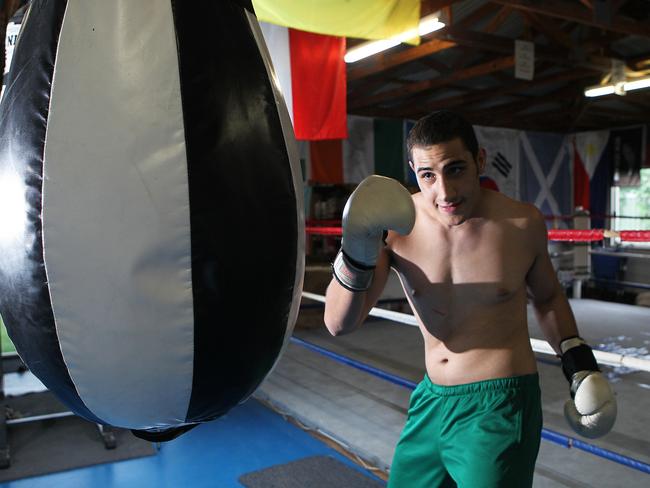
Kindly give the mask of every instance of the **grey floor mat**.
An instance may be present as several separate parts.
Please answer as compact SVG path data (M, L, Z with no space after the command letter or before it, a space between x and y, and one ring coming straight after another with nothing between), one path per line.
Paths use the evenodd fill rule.
M8 426L8 436L11 464L8 469L0 469L0 482L8 481L100 464L153 455L156 451L151 443L136 438L127 430L115 429L117 444L116 449L106 449L97 426L78 417L66 417L58 419L40 421ZM40 394L25 395L24 397L8 398L4 401L16 417L22 417L66 410L48 391Z
M383 482L371 478L335 459L327 456L314 456L260 470L243 475L238 481L248 488L378 488L386 486Z

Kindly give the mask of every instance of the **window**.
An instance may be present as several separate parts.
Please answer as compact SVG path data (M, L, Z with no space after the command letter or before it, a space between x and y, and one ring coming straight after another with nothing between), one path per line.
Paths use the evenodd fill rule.
M650 168L645 168L640 171L641 181L639 187L612 187L611 196L611 204L612 214L624 216L621 218L613 218L611 221L611 230L650 230ZM650 249L650 242L636 243L623 242L623 245ZM634 218L636 217L646 217L644 218Z

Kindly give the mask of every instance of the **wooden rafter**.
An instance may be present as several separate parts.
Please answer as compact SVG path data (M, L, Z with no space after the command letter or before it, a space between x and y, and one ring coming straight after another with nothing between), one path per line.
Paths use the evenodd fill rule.
M451 71L451 67L441 61L438 60L433 57L427 57L419 60L420 63L443 75L448 73Z
M449 7L455 3L459 2L461 0L421 0L421 16L425 16L431 14Z
M364 99L356 100L350 100L348 104L349 108L353 110L359 108L397 99L409 97L424 91L431 90L455 82L478 77L495 71L499 71L514 66L514 56L506 56L498 58L454 72L448 76L439 77L431 80L425 80L412 83L402 88L384 91Z
M449 97L432 101L427 103L423 101L416 101L401 108L406 113L410 113L418 111L426 112L459 106L465 106L484 99L492 97L496 97L518 93L528 90L532 87L541 87L558 83L569 82L587 78L594 75L583 70L573 70L542 76L532 81L514 80L509 85L505 85L499 88L492 88L479 90L475 90L467 94Z
M516 114L522 111L536 107L544 104L553 103L564 103L582 96L580 90L574 86L568 85L552 91L542 96L530 96L522 100L513 101L505 103L498 103L487 108L480 109L475 109L475 111L488 110L492 115L497 116L508 114Z
M590 11L579 5L555 0L546 0L542 2L535 0L491 0L495 3L509 6L515 9L531 12L542 15L558 18L591 26L610 31L620 32L629 35L637 35L645 37L650 37L650 23L637 21L619 15L615 15L608 24L596 18Z
M349 68L347 73L348 81L355 81L367 77L382 74L388 70L394 69L409 63L431 55L435 53L456 46L453 42L442 38L449 26L433 34L418 46L406 48L396 52L387 52L378 54L366 62L361 63L358 67L354 66ZM494 7L488 4L483 5L454 25L455 29L464 29L469 27L494 12ZM428 2L427 10L435 11L443 7L448 6L455 2L441 2Z
M540 18L537 14L526 11L521 12L527 20L552 43L571 49L575 47L575 44L568 33L565 32L558 27L552 22L548 22Z
M457 30L454 28L449 30L445 36L447 40L455 42L458 45L471 47L485 51L489 51L503 53L512 53L514 50L514 40L510 38L481 32L462 30ZM536 46L535 53L536 60L543 60L552 62L557 65L572 67L577 67L599 71L608 71L611 67L611 63L610 59L592 55L580 60L570 56L566 49L561 49L545 46Z
M511 8L507 6L501 6L497 13L484 28L482 32L491 33L495 32L498 28L502 26L512 12Z
M370 76L379 74L391 69L396 68L410 62L415 61L432 54L455 46L456 44L452 42L435 38L428 41L424 42L417 46L394 53L381 53L373 57L371 62L365 64L348 70L347 77L349 81L355 81Z

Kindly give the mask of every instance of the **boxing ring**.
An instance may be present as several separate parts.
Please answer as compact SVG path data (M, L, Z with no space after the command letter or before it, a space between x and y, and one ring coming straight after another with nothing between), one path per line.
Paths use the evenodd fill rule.
M648 255L638 252L603 248L597 249L589 249L587 244L608 239L615 239L627 242L641 242L650 241L650 231L611 231L604 229L574 229L570 230L550 229L548 239L577 243L583 247L582 252L564 254L573 259L578 254L585 267L577 275L580 280L588 280L585 271L589 269L589 264L584 262L593 254L612 254L623 257L644 258ZM578 451L589 453L595 459L605 459L644 475L650 474L650 463L646 460L619 450L603 447L601 442L590 443L566 434L545 425L541 436L550 445L558 445ZM417 382L389 371L393 369L374 366L368 362L334 351L337 347L322 347L320 337L315 341L294 335L291 342L300 348L328 358L336 362L360 371L409 391L416 387ZM616 351L606 347L595 346L594 353L598 362L610 376L622 371L624 375L635 371L640 375L650 373L650 355L640 347L641 351L629 348ZM559 360L555 359L555 353L545 340L533 338L531 329L531 347L535 352L540 364L559 369ZM588 312L587 307L603 304L592 300L580 300L572 299L572 307L577 310L576 316L581 333L591 339L590 330L584 326L581 317L591 318L591 315L603 316L601 308L595 313ZM412 315L376 307L370 311L370 316L404 325L417 326L416 318ZM639 309L639 316L628 320L636 320L640 326L650 323L650 310L623 305L609 303L605 306L610 310L621 306L620 314L626 313L633 308ZM329 226L308 225L307 232L328 236L340 236L340 229L335 222L328 222ZM315 293L303 292L303 299L323 303L324 297ZM560 371L554 373L561 382L564 394L567 387ZM599 327L593 333L608 334L604 327ZM333 345L342 338L331 340L322 341ZM619 404L627 399L618 395ZM529 323L533 315L529 309ZM648 389L648 385L643 384L643 389ZM617 332L610 330L610 335ZM622 318L623 322L629 319Z
M542 438L568 448L576 448L640 471L650 475L650 464L629 457L597 446L574 437L570 437L543 427ZM413 391L416 387L417 383L339 354L292 336L291 342L332 359ZM604 351L594 350L594 354L599 364L617 367L625 367L650 372L650 360ZM412 326L418 326L415 317L411 315L375 307L370 311L369 315L386 319ZM547 342L537 339L531 339L532 350L538 353L556 355ZM312 293L304 292L302 297L324 303L326 297Z

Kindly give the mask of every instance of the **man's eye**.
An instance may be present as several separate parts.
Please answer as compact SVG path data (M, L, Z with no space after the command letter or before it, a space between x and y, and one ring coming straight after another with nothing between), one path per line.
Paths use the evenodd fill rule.
M448 174L451 175L457 175L461 174L464 168L460 167L453 167L448 170Z
M434 175L433 174L432 172L423 172L425 173L421 173L421 177L426 180L432 179Z

